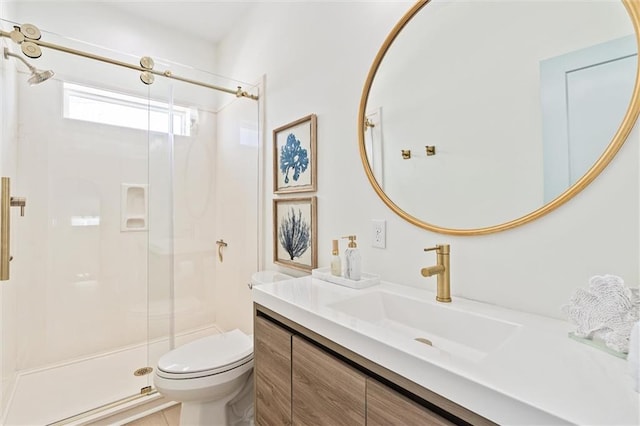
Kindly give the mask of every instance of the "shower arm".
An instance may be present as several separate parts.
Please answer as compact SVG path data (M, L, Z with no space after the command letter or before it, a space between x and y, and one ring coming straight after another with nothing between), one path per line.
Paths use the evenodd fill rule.
M9 56L17 59L27 66L29 70L31 73L35 73L38 71L35 67L30 64L23 58L21 56L11 52L5 46L4 51L4 56L7 57Z
M203 87L235 95L237 97L244 97L258 101L258 95L251 94L245 91L239 85L235 90L182 77L175 75L170 70L160 71L150 69L137 65L131 64L114 59L67 47L39 40L30 39L29 41L37 45L62 52L119 66L142 72L146 72L168 78ZM8 52L9 55L18 58L28 65L31 70L32 67L24 59L15 54ZM4 37L11 38L10 33L0 30L0 37Z

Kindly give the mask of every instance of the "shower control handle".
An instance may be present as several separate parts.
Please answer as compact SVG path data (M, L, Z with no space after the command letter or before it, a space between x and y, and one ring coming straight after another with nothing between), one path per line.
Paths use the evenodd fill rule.
M10 206L13 207L20 207L20 216L24 218L26 203L26 198L22 197L10 197Z
M223 254L222 252L223 248L227 247L228 245L223 239L219 239L221 240L216 241L216 243L218 247L218 258L221 263L223 262Z

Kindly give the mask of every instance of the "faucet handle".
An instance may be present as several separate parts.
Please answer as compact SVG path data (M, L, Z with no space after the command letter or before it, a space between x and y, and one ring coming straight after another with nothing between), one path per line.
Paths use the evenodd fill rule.
M450 250L450 245L448 244L440 244L433 247L428 248L424 248L424 252L431 251L435 251L439 254L449 254Z

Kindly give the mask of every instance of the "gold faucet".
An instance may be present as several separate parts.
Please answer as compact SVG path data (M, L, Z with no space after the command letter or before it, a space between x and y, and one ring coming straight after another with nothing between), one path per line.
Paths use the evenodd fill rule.
M431 251L435 250L437 255L437 264L434 266L422 268L421 271L422 276L427 277L437 274L437 291L436 300L440 302L451 302L450 289L450 244L441 244L434 247L424 249L424 251Z

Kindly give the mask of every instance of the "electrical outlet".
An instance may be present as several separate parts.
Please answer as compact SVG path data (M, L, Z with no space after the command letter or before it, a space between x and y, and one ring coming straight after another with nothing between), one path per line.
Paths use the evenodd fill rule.
M372 220L372 247L381 248L386 248L386 220Z

